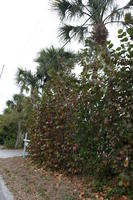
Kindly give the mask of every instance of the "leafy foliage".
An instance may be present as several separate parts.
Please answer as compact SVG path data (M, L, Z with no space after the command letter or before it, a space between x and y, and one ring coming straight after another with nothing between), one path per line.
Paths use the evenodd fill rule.
M21 131L20 137L18 143L19 146L22 146L23 142L23 136L27 129L28 124L30 120L31 112L31 106L30 101L28 97L21 96L20 94L17 94L13 96L13 100L8 100L6 109L4 111L3 115L0 116L0 142L1 140L0 144L4 144L7 147L14 148L17 139L18 131L20 131ZM18 122L21 122L21 129L19 130L18 129ZM21 99L21 103L20 101Z
M70 76L66 76L63 72L57 73L54 72L52 75L52 78L45 88L41 103L39 110L36 110L34 114L33 119L32 125L30 129L31 141L29 149L32 158L36 161L51 168L58 169L66 169L72 172L74 169L74 151L75 145L74 147L75 129L75 113L77 109L77 100L76 81L74 77Z
M96 61L91 63L84 62L84 69L81 80L80 99L80 107L77 120L77 139L79 147L79 154L82 161L82 167L85 172L93 174L100 178L107 177L119 177L116 184L120 191L124 192L121 194L129 194L133 185L132 167L133 159L133 127L132 123L133 109L132 101L133 93L133 79L132 75L133 71L133 62L132 58L133 52L133 43L130 41L131 35L119 29L119 35L121 46L114 50L111 42L108 42L108 47L109 51L105 50L99 54L103 57L98 56ZM86 50L83 56L87 55L89 51Z
M4 140L7 146L13 145L17 134L17 123L21 121L23 133L27 128L29 124L29 133L31 141L29 147L29 151L32 159L37 163L55 170L64 170L70 173L93 175L97 180L94 185L98 189L104 182L104 187L107 192L106 199L115 196L118 200L121 195L129 194L132 200L133 195L132 191L133 183L133 87L133 40L132 17L128 12L125 17L125 23L128 27L126 31L120 29L118 32L118 37L120 41L120 46L114 49L113 44L109 41L105 43L107 34L105 25L98 19L99 13L91 20L99 23L94 23L93 32L98 43L90 47L90 42L87 38L85 48L79 55L78 61L79 65L83 67L83 71L78 79L74 77L71 72L75 63L75 54L70 52L66 52L62 49L56 49L52 48L41 51L36 61L38 65L35 75L28 71L19 69L18 80L22 90L25 89L31 92L30 97L15 95L13 101L8 101L6 110L0 118L0 143ZM55 1L54 6L59 8L63 18L67 15L72 17L81 15L84 7L81 1L76 0L70 5L70 1ZM117 9L114 8L113 14L107 17L107 23L115 19L114 17L120 18L122 13L117 13ZM97 1L89 1L88 5L92 12L97 11ZM110 185L106 188L109 179L115 180L113 190ZM107 5L112 5L113 0L107 2L103 11L103 16ZM102 37L98 31L100 26L102 30ZM73 26L67 26L72 32ZM76 27L75 31L80 30L80 27ZM101 180L106 177L106 182ZM65 8L62 6L65 2ZM68 33L67 37L71 37Z
M83 71L79 80L77 80L69 74L62 72L52 72L51 79L47 84L45 88L39 109L35 109L30 130L31 141L29 150L31 154L32 159L43 166L47 166L53 169L64 169L71 173L77 173L90 174L97 177L100 181L103 177L108 178L116 178L115 183L116 189L113 191L109 190L108 195L115 195L115 191L120 191L118 195L131 194L131 189L133 185L132 166L133 168L133 107L132 103L133 91L133 79L132 75L133 71L133 62L132 58L133 52L132 33L128 30L127 31L119 30L118 35L120 39L121 45L116 49L113 48L113 44L109 41L105 49L100 46L95 46L92 53L92 48L86 46L85 50L80 54L81 66L83 66Z

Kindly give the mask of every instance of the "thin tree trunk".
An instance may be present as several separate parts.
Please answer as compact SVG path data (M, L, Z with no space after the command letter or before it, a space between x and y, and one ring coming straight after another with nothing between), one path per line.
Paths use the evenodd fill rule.
M15 145L15 148L17 148L20 142L22 132L21 129L21 120L19 120L18 123L18 128L17 137Z

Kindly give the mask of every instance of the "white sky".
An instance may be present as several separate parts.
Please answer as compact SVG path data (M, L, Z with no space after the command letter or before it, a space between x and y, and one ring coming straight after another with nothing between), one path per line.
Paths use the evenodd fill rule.
M24 69L28 69L35 70L36 64L33 60L37 57L37 53L40 49L50 47L52 44L56 47L60 47L63 45L57 37L57 31L59 27L59 19L56 13L51 11L50 4L50 0L0 0L0 73L3 65L5 65L2 77L0 80L0 114L5 107L6 101L12 98L13 94L19 92L19 88L15 85L15 75L18 67L20 66L24 68ZM117 32L117 27L111 27L110 29L111 31L110 37L115 43ZM72 48L77 50L81 47L76 45L78 44L73 43L73 45L67 45L67 48ZM129 0L116 0L121 6L127 3Z

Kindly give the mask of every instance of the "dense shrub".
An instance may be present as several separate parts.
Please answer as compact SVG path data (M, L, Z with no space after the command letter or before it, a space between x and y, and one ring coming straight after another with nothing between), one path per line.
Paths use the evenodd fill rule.
M4 139L4 144L3 142L4 147L9 148L10 148L10 149L15 147L16 139L16 138L11 137L13 138L10 137L9 139L8 137Z
M64 75L62 71L61 73L56 73L52 75L52 79L45 88L43 96L41 102L40 108L34 112L33 121L32 125L30 129L31 141L29 149L31 155L34 160L51 168L62 169L66 169L70 171L74 171L75 160L74 162L75 146L75 113L77 110L77 93L76 89L77 85L75 78Z
M80 92L79 109L77 113L77 124L76 128L77 132L77 140L79 148L79 156L80 164L83 172L95 175L99 178L108 177L116 177L116 191L123 191L123 194L133 195L131 193L133 185L133 176L132 172L133 168L133 75L133 44L129 36L126 32L119 30L119 37L121 40L121 46L114 50L112 49L113 45L109 42L108 44L109 52L102 50L101 57L97 57L97 62L87 63L85 61L85 69L82 75ZM88 54L89 51L85 51L86 55Z
M78 114L78 121L77 126L79 146L80 146L81 157L85 159L85 163L88 162L87 171L91 166L96 173L96 166L92 165L93 161L98 163L97 170L99 170L100 164L101 161L103 165L107 165L111 167L110 162L116 162L117 159L114 159L114 156L118 156L119 153L123 154L123 162L121 163L123 166L124 158L126 158L130 152L127 150L124 154L124 148L129 148L132 149L133 129L132 123L133 117L132 119L133 107L132 103L133 91L133 79L132 75L133 71L132 65L129 69L129 66L124 66L119 70L114 72L111 77L108 78L108 84L102 87L102 83L98 82L93 85L87 81L83 88L81 90L80 104L80 108ZM118 171L113 169L113 173ZM92 174L92 168L91 171Z
M16 115L15 116L13 112L12 115L8 113L9 114L3 114L5 115L1 116L0 123L0 144L3 145L8 146L6 145L8 140L8 143L12 143L11 147L13 147L13 144L15 147L15 142L13 142L16 137L17 130Z

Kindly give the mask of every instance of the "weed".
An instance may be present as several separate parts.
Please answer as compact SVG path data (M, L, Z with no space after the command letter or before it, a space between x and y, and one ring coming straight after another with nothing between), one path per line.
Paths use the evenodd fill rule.
M65 199L66 200L77 200L75 199L77 198L72 195L66 194Z

